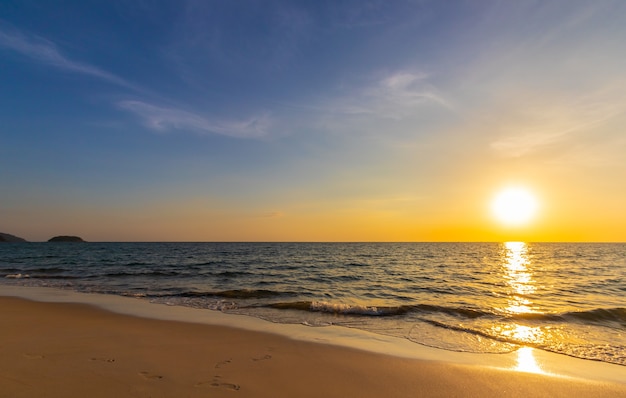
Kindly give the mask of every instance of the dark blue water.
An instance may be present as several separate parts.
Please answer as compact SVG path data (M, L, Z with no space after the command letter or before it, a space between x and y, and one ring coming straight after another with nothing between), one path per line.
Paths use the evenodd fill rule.
M315 327L339 325L405 338L417 343L455 351L484 352L508 352L528 346L582 358L626 365L626 244L530 244L518 243L495 243L30 243L0 244L0 284L48 286L84 292L93 292L138 297L155 302L251 315L279 323L299 323Z

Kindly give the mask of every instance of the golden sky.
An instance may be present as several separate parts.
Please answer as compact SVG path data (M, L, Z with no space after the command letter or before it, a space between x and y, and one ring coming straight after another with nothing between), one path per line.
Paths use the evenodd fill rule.
M77 235L91 241L626 241L626 53L624 49L626 1L466 2L356 2L289 4L269 1L266 6L175 1L141 7L104 5L95 13L80 2L69 4L63 14L52 13L51 5L0 5L0 88L0 230L35 241L62 234ZM537 200L537 210L527 222L513 227L493 217L492 199L507 186L524 186Z

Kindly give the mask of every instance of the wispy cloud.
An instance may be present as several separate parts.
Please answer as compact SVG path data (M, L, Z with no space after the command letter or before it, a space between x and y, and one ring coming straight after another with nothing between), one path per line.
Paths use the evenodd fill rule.
M446 107L451 107L439 91L428 81L429 75L423 72L409 72L402 71L389 74L358 90L350 96L338 99L332 103L331 111L335 113L354 115L368 115L394 119L398 120L413 114L417 108L427 103L434 103Z
M502 156L509 157L520 157L546 147L562 142L575 134L583 134L594 131L597 136L600 126L617 116L624 114L626 110L626 102L620 98L621 94L612 90L586 94L574 99L561 101L557 98L551 98L550 103L541 102L541 106L519 106L526 110L522 115L517 115L510 118L513 123L501 126L501 136L490 143L490 147Z
M28 35L16 30L8 30L0 28L0 47L17 52L38 62L55 67L62 70L91 76L121 86L129 88L136 89L132 84L120 77L90 64L75 61L64 55L61 52L54 43L46 39L32 35Z
M266 136L270 125L270 117L266 114L242 120L219 120L211 118L177 108L158 106L142 101L134 100L118 101L117 106L122 109L133 113L140 117L145 125L151 129L160 131L177 130L189 130L201 134L219 134L232 137L245 138L258 138ZM4 48L18 53L42 64L51 66L64 71L86 75L137 91L145 91L116 75L93 65L73 60L61 52L55 43L39 36L29 35L15 29L8 29L0 27L0 49Z
M158 131L181 130L187 130L195 132L199 134L217 134L239 138L261 138L267 136L271 123L270 118L268 114L263 114L259 116L243 120L228 121L214 119L184 110L176 108L159 106L136 100L126 100L118 102L118 106L139 116L147 127Z
M366 95L376 99L380 103L384 103L396 108L401 107L410 108L421 105L425 102L434 102L444 106L448 106L448 104L435 87L428 82L428 74L421 72L413 73L403 72L399 72L390 75L381 80L377 86L366 92Z
M265 218L280 218L284 216L284 213L280 211L267 211L269 212L262 213L260 216L260 217Z

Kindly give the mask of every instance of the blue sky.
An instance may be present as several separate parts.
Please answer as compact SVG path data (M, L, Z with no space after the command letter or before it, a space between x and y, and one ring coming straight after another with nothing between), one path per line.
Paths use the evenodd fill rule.
M521 238L541 240L624 240L626 186L625 137L626 3L621 1L240 1L79 1L71 2L12 1L0 3L0 230L40 241L56 234L76 234L90 240L496 240L510 236L486 214L490 196L506 184L524 184L538 196L544 210L532 229L516 232Z

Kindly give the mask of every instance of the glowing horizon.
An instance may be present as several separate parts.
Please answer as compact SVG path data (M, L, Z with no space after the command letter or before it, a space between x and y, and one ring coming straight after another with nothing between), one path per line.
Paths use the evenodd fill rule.
M78 235L89 241L553 241L626 242L626 187L625 89L626 56L621 38L626 36L626 2L607 0L587 4L555 1L536 4L491 2L374 2L366 6L356 0L333 4L242 4L227 2L164 1L158 5L89 5L71 1L60 15L53 5L0 4L0 55L3 65L0 116L0 231L40 242L56 235ZM515 220L510 209L494 219L492 200L506 186L526 187L536 201L536 212L528 201L524 216Z

